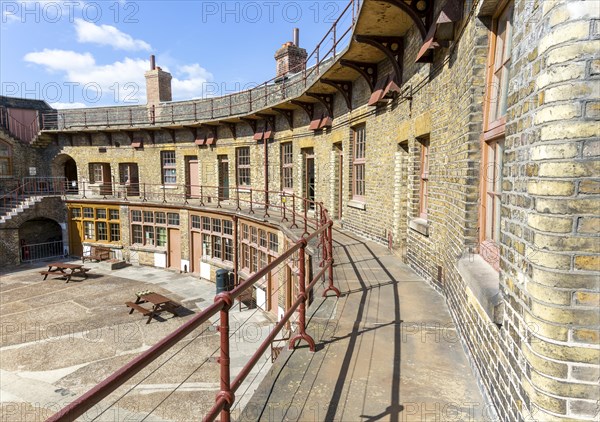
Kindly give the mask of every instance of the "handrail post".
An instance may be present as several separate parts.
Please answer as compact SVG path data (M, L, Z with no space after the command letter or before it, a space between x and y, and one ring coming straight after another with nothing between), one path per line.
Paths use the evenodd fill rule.
M220 391L216 397L216 402L223 400L226 402L220 414L221 418L221 422L230 422L230 410L235 398L234 394L231 390L230 381L230 354L229 331L229 310L232 305L232 300L228 292L224 292L215 297L215 302L222 300L224 304L220 312L220 324L218 328L220 335L220 357L217 359L220 366Z
M146 193L146 183L143 183L143 202L147 202Z
M308 231L308 224L307 222L308 218L307 214L308 206L307 198L303 198L304 208L304 231L302 235L302 236L306 236L309 234Z
M282 212L283 216L281 222L287 222L288 220L286 216L286 199L285 194L286 193L282 192L280 194L280 201L282 204Z
M217 192L217 208L222 208L221 203L222 196L221 193L221 188L219 187L216 188Z
M249 212L250 214L254 214L253 205L253 191L251 188L250 193L250 208Z
M298 282L299 291L298 298L301 302L298 308L299 314L299 326L298 324L299 333L290 339L289 350L293 350L297 341L305 340L308 344L311 352L315 352L315 343L311 336L307 334L305 330L306 324L306 300L307 302L306 285L305 249L307 243L305 239L301 239L301 246L298 253L298 265L299 269Z
M335 292L337 297L340 298L340 292L338 288L334 286L333 277L333 265L334 261L333 257L332 234L332 229L333 223L330 219L329 224L327 231L328 235L327 243L328 253L327 252L328 258L328 270L329 286L323 291L322 296L326 297L328 292L331 291Z
M205 205L203 201L203 185L200 185L200 206L204 207Z
M298 226L296 222L296 211L295 202L296 196L294 193L292 196L292 223L291 228L298 228Z
M82 199L86 199L86 195L85 180L82 180L82 190L83 192Z
M162 185L163 203L167 203L166 199L166 195L165 186L164 184Z
M241 211L239 195L239 187L237 187L236 190L236 200L237 206L236 211Z

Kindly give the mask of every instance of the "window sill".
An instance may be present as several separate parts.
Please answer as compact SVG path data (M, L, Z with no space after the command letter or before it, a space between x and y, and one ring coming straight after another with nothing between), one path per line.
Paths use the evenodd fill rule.
M135 246L135 245L130 248L130 249L135 251L142 252L154 253L167 254L167 251L164 249L159 249L151 247Z
M366 210L366 203L361 201L354 200L350 200L348 203L348 207L349 207L362 210Z
M102 243L89 241L85 241L81 244L84 246L105 247L112 249L123 249L123 245L119 243Z
M178 188L178 185L174 184L165 184L160 186L162 187L160 188L165 189L169 189L174 190Z
M499 273L478 254L470 254L458 260L458 272L465 281L469 296L473 296L481 306L493 322L497 324L502 324L503 312L503 302L499 287Z
M427 220L420 218L416 218L409 221L409 227L413 230L425 236L429 236L429 224Z

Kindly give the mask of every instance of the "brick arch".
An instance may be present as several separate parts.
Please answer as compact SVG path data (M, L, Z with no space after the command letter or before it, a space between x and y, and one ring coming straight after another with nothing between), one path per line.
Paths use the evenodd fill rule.
M67 182L67 189L71 192L77 193L78 168L75 160L71 156L67 154L61 153L54 158L52 162L51 169L53 177L64 177Z

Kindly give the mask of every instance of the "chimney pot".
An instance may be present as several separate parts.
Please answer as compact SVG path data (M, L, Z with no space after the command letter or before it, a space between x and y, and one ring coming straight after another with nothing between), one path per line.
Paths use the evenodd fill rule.
M293 42L296 47L300 47L299 42L299 28L294 28L293 33Z
M155 70L155 55L151 55L150 58L150 70Z

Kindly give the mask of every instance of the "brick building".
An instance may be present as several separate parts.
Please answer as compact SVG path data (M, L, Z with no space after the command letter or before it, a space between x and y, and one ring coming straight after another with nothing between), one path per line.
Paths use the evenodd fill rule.
M277 51L277 79L252 90L212 99L171 103L170 75L153 65L147 74L148 106L40 112L41 135L24 141L0 131L0 169L3 177L19 179L31 175L25 169L33 166L35 175L68 179L68 191L52 220L61 225L63 247L75 256L98 243L112 248L115 257L137 264L194 272L213 280L216 268L233 269L233 242L240 247L239 276L245 277L283 250L288 237L285 231L258 218L236 218L213 206L253 200L281 207L286 194L322 202L342 228L387 245L445 296L483 387L502 420L594 420L597 416L600 318L598 185L598 119L600 60L597 3L588 1L425 0L417 2L365 0L351 3L345 14L360 5L350 32L336 49L316 60L292 41ZM3 237L0 247L5 264L15 264L24 258L14 254L20 226L36 213L28 210L0 223ZM284 297L272 297L265 307L277 314L282 312ZM266 296L273 283L287 282L292 273L279 280L267 280ZM285 205L304 212L302 202ZM307 213L316 212L310 203L303 203Z

